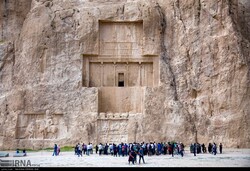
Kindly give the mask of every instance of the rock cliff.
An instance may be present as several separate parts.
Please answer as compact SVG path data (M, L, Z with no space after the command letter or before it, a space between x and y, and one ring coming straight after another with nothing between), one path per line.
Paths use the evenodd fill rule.
M250 147L250 2L246 0L144 0L26 0L2 0L0 4L0 116L0 149L29 148L37 148L52 147L54 143L65 145L74 145L79 142L92 143L148 141L165 142L174 140L189 144L196 141L201 143L220 142L226 147Z

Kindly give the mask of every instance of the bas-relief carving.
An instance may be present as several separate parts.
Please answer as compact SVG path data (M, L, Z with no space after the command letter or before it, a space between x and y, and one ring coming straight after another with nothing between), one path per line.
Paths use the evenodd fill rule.
M34 119L32 119L32 120L28 125L26 129L24 134L24 138L31 139L35 138L36 124Z
M45 120L44 119L45 123L44 136L46 138L57 138L58 130L58 125L57 127L58 123L56 126L52 118L52 116L47 109L47 111L46 111Z
M17 130L18 128L18 133L17 138L24 139L54 139L58 138L60 132L59 131L59 127L64 126L65 125L61 125L63 119L62 115L54 114L53 115L48 111L50 110L46 110L45 114L27 114L20 116L19 115L19 120Z
M127 135L128 133L127 128L127 124L128 120L126 119L98 119L97 122L97 128L98 136L97 141L102 143L106 143L106 142L110 143L114 143L127 142Z

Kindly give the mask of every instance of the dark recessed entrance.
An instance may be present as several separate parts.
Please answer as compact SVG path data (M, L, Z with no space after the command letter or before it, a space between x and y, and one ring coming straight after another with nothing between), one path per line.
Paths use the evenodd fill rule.
M118 73L118 87L124 87L124 73Z

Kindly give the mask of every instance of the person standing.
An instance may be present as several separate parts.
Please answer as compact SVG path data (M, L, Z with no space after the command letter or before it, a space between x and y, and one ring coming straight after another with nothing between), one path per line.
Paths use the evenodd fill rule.
M96 155L98 151L98 145L96 145L95 149L96 151Z
M59 155L60 151L60 147L61 146L57 145L57 155Z
M116 144L113 143L113 144L114 157L117 157L117 154L118 150Z
M141 158L144 164L145 164L144 156L143 149L141 146L138 152L139 156L139 165L141 160Z
M216 155L217 153L217 147L216 143L213 143L212 150L212 154Z
M90 142L87 146L87 153L88 157L90 153L90 147L91 149L90 144Z
M128 161L130 165L130 163L131 161L133 165L134 163L134 154L133 156L132 151L129 151L129 156Z
M100 156L102 153L102 147L103 149L102 143L99 143L98 147L99 153Z
M219 148L220 154L222 154L222 143L220 143Z
M184 144L181 142L180 141L179 147L179 151L182 157L184 156Z
M193 149L194 156L196 156L197 148L197 144L195 143L194 142Z
M54 148L52 156L55 156L53 155L57 156L57 144L54 144Z
M174 142L172 142L171 147L171 151L172 157L174 157L174 153L175 147Z
M81 146L79 142L77 146L78 150L78 156L79 158L81 154L82 157L82 144Z

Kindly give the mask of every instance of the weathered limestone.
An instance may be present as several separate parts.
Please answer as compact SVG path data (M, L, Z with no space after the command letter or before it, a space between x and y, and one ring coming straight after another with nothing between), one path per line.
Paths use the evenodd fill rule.
M250 129L249 125L250 117L250 48L250 2L246 0L221 1L213 1L147 0L143 1L135 0L70 0L66 1L56 0L9 0L0 2L0 32L0 149L31 148L38 148L52 147L54 143L58 143L61 147L65 145L74 145L79 142L92 143L148 141L154 141L158 142L175 140L188 144L195 141L202 143L215 142L222 142L225 147L250 147Z

